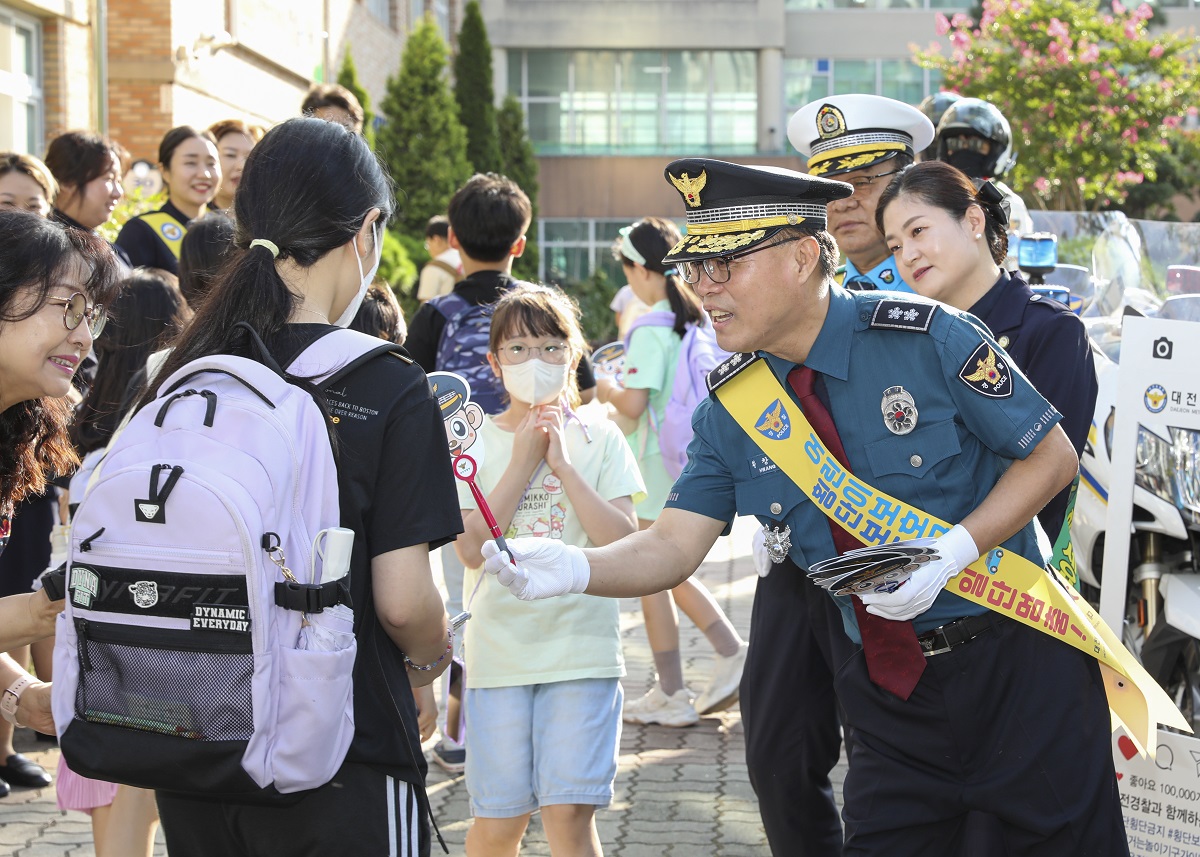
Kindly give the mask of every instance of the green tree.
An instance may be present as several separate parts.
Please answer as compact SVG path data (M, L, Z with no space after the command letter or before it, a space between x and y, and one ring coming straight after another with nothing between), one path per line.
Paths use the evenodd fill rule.
M1165 220L1180 220L1175 201L1181 196L1195 198L1200 185L1200 132L1178 129L1167 136L1168 149L1156 162L1156 181L1138 184L1131 188L1121 208L1130 218Z
M534 149L526 131L524 114L519 102L513 95L509 94L505 98L497 117L498 140L503 174L518 184L530 199L533 211L530 233L536 229L538 206L538 164ZM514 268L517 275L526 279L535 279L537 275L539 254L531 233L528 239L525 253L516 262Z
M1145 3L1130 11L1117 0L1098 5L1069 0L984 0L977 25L967 14L937 15L937 33L950 36L951 50L947 56L937 42L925 50L913 47L918 64L942 72L945 88L993 102L1011 122L1019 157L1011 181L1033 203L1052 208L1088 211L1123 201L1130 187L1156 178L1156 162L1169 148L1163 133L1176 126L1187 108L1200 98L1200 82L1191 53L1194 40L1172 33L1147 31L1154 11Z
M458 38L458 53L454 60L455 97L459 107L459 114L467 133L467 155L476 172L502 172L502 160L497 134L497 122L494 104L493 74L491 49L478 0L471 0L465 7L464 19Z
M399 214L396 223L397 230L412 235L422 234L429 217L444 212L451 196L471 176L471 167L466 154L466 133L459 119L456 104L445 79L447 48L431 16L427 15L413 31L407 41L398 74L389 78L381 110L388 120L376 133L376 150L387 165L397 186Z
M373 121L374 115L370 109L370 97L359 81L356 68L351 53L350 45L347 44L342 64L337 76L337 83L353 93L358 100L363 110L363 134L368 143L373 147L375 134Z

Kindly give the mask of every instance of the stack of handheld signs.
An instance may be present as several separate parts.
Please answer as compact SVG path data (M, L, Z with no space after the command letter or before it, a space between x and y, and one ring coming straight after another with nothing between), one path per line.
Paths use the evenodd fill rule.
M907 581L912 572L943 559L932 546L936 539L925 538L898 545L873 546L852 551L812 565L807 575L817 584L835 595L843 596L893 592Z

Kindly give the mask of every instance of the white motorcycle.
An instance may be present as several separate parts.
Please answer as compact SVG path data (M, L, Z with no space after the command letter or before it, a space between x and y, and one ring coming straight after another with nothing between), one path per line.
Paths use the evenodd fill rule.
M1200 729L1200 567L1197 562L1200 533L1200 432L1171 427L1163 437L1139 425L1125 621L1122 634L1125 645L1141 659L1148 672L1166 689L1189 721ZM1092 338L1099 388L1095 414L1081 461L1081 478L1070 532L1083 594L1095 604L1099 601L1106 526L1122 317L1137 314L1200 321L1200 295L1161 296L1143 286L1142 239L1135 224L1118 213L1109 214L1093 249L1094 296L1081 312ZM1149 234L1190 231L1194 243L1200 236L1200 224L1139 224ZM1178 254L1158 257L1178 259Z

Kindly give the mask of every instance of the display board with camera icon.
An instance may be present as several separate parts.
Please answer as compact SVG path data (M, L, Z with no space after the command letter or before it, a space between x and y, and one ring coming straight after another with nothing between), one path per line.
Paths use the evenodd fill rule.
M1139 446L1160 442L1168 447L1173 467L1192 468L1195 464L1186 453L1192 447L1193 432L1200 429L1200 348L1200 328L1193 322L1130 315L1123 319L1111 453L1111 468L1100 605L1102 618L1113 628L1122 628L1127 596L1130 534ZM1200 739L1159 729L1156 755L1141 757L1121 729L1113 734L1114 759L1131 856L1200 852ZM1103 426L1096 426L1097 434L1103 436Z
M1139 431L1154 437L1173 448L1181 431L1200 430L1200 374L1195 371L1200 362L1200 329L1192 322L1129 315L1123 319L1111 454L1112 476L1108 491L1107 533L1103 562L1104 571L1100 605L1102 618L1112 627L1121 628L1126 594L1125 588Z

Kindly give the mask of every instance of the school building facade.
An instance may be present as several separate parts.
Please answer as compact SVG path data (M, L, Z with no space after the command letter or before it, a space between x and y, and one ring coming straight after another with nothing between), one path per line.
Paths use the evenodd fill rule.
M335 80L345 52L350 49L362 84L376 104L382 98L387 77L398 69L403 45L415 21L428 10L449 39L458 29L463 0L0 0L0 151L21 151L41 156L53 135L69 129L99 129L121 142L136 159L154 160L163 132L181 123L204 127L220 119L237 118L268 126L297 114L305 93L314 81Z
M916 104L939 88L939 77L912 62L910 46L936 42L935 16L970 11L975 0L587 0L480 0L492 45L498 98L509 92L521 100L540 163L539 242L544 279L579 282L599 267L621 276L608 253L617 229L647 214L681 218L679 197L663 178L663 166L676 157L701 156L803 169L803 161L786 141L786 121L801 105L825 95L869 92ZM1200 0L1164 0L1169 27L1197 32Z

